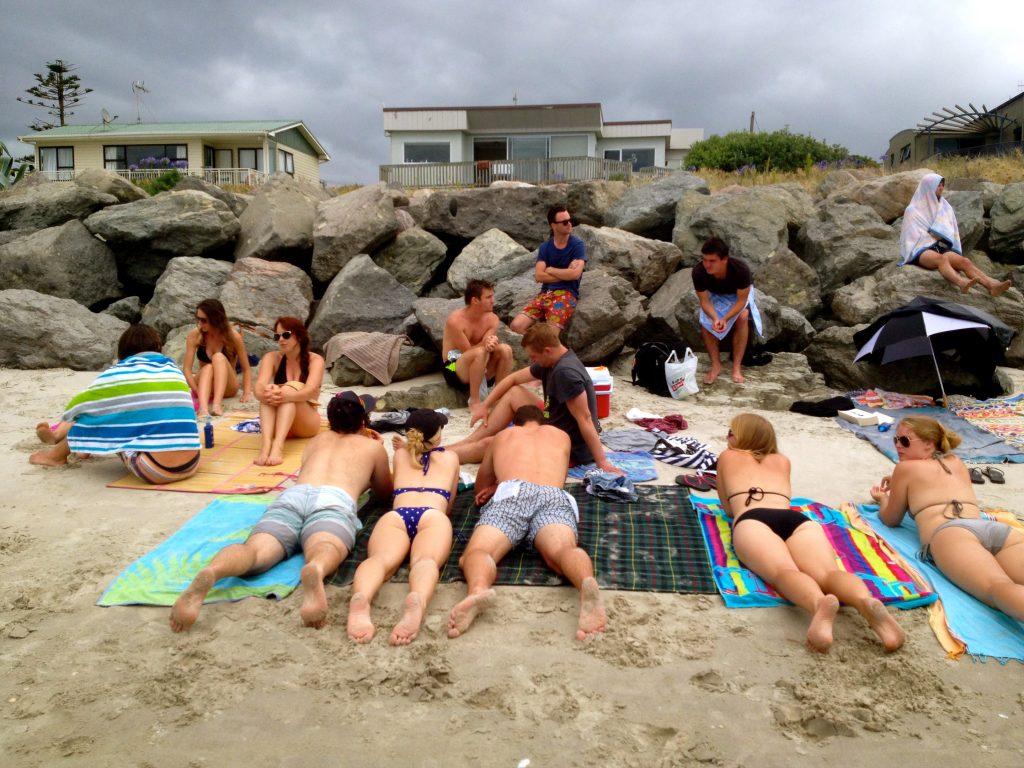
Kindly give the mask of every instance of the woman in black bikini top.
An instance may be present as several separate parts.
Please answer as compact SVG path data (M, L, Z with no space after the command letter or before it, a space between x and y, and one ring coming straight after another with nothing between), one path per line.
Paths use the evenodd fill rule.
M723 508L733 519L733 545L738 559L786 598L810 613L812 617L806 636L807 645L817 652L827 652L833 641L833 624L841 601L856 608L868 622L887 652L897 650L904 642L904 633L883 605L874 598L861 580L838 567L835 553L821 525L790 508L790 462L778 449L774 430L770 422L756 414L740 414L731 421L728 437L728 448L719 458L717 470Z
M242 389L241 403L252 401L254 395L252 373L243 337L228 321L223 304L218 299L205 299L197 305L195 316L197 327L190 330L186 337L186 347L183 369L187 381L198 401L197 415L203 420L209 414L216 416L223 415L223 398L235 396ZM195 360L200 364L198 372L192 373ZM241 388L238 375L239 370L242 374Z

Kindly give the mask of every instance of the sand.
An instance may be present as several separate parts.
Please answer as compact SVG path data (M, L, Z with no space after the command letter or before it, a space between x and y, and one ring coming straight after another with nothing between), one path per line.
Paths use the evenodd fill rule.
M419 638L407 648L390 648L386 636L400 616L406 584L385 584L373 608L379 631L367 647L348 642L343 625L350 589L328 587L331 623L320 632L300 626L301 589L282 602L253 599L207 606L189 634L170 633L167 607L95 607L102 591L128 563L161 542L213 498L204 495L107 489L123 470L116 459L76 461L58 470L29 466L36 421L57 416L69 398L95 378L91 372L1 370L0 397L5 415L0 470L7 479L0 505L0 683L3 699L0 756L2 766L462 766L666 766L745 766L926 764L949 766L1021 766L1024 759L1024 666L946 660L921 609L897 612L909 638L903 651L885 657L865 624L849 609L842 609L830 655L812 654L802 644L808 618L796 608L727 610L719 597L607 591L608 632L585 644L574 640L578 600L572 588L498 588L497 604L461 638L447 639L446 614L465 592L462 584L440 585ZM867 489L893 466L884 457L828 420L771 412L783 451L793 460L795 492L832 504L869 500ZM729 418L739 409L660 399L630 386L618 368L608 427L627 426L623 414L631 407L686 416L690 433L721 451ZM982 502L1014 508L1024 481L1024 466L1005 466L1007 485L980 488ZM467 433L468 411L454 412L447 439ZM677 470L659 464L660 482L671 482Z

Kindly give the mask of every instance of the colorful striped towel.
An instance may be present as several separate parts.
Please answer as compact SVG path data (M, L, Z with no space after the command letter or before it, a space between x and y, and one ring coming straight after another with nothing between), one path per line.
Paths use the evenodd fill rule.
M1024 661L1024 624L1015 621L1003 613L987 606L965 592L950 581L931 563L919 557L920 543L916 523L905 516L899 527L891 528L882 523L878 516L878 505L856 505L856 509L864 521L880 536L893 547L915 568L920 570L933 587L941 601L933 607L930 622L940 642L951 658L957 658L966 652L975 657L988 656L1003 662L1009 659ZM988 515L1024 531L1024 527L1008 512L996 512Z
M226 545L243 542L274 496L224 496L217 498L199 512L166 541L127 567L103 593L97 604L104 607L135 604L171 606L198 572ZM297 554L263 573L245 578L230 577L218 581L204 602L232 601L252 596L284 598L299 585L303 556Z
M937 599L927 585L901 564L899 556L882 540L855 527L846 513L807 499L793 498L791 508L822 524L836 553L841 567L863 579L872 595L882 602L906 609L929 604ZM732 547L730 519L726 515L717 497L691 495L691 500L699 518L716 584L727 606L732 608L776 606L790 604L769 585L739 562Z
M1024 450L1024 393L1012 396L979 401L969 397L960 395L949 395L949 410L976 426L998 437L1007 443Z

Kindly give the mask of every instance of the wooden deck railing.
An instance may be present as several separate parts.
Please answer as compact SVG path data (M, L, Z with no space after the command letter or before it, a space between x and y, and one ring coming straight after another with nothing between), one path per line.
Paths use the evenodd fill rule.
M527 182L533 184L544 184L601 179L631 180L633 172L629 162L582 156L559 158L533 158L514 160L472 161L452 163L418 163L380 166L380 181L405 187L485 187L498 180Z

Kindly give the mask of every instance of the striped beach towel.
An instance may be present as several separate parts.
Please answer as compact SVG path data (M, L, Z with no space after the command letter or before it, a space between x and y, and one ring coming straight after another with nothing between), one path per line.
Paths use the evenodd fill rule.
M178 450L198 450L200 446L196 417L189 388L182 372L173 360L159 353L145 352L125 358L101 373L91 385L72 399L62 417L63 421L72 423L67 439L72 452L106 455L128 450L156 452Z
M845 513L808 499L793 498L791 508L820 523L836 552L839 565L865 582L871 594L883 603L906 609L933 603L937 598L927 584L904 566L899 556L887 542L856 527ZM731 523L717 497L691 495L691 501L699 519L716 585L726 604L729 608L764 607L790 604L771 586L739 562L733 549Z

